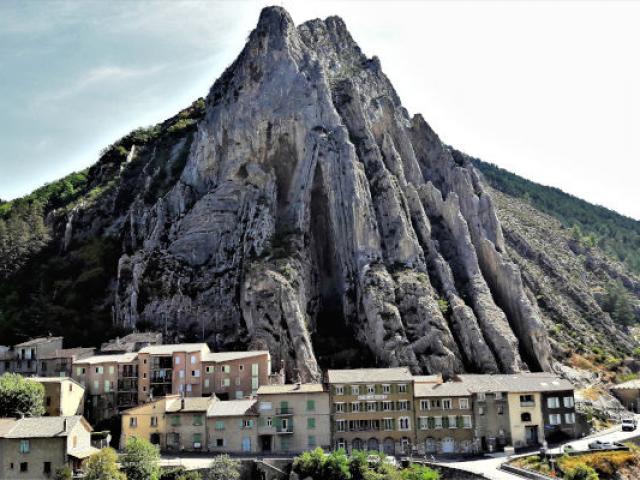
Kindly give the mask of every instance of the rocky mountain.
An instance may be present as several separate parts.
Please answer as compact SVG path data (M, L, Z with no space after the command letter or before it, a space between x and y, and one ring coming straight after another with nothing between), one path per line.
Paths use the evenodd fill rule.
M97 164L67 181L50 186L24 199L0 205L8 238L26 238L38 248L17 248L14 239L0 244L15 259L5 266L0 291L0 321L7 338L45 330L65 333L77 343L95 342L117 329L159 328L176 340L207 340L213 348L269 348L276 364L283 360L289 378L318 379L324 366L409 365L414 372L507 372L555 369L557 360L568 360L577 332L586 347L592 340L620 356L629 355L636 344L628 335L628 326L614 322L603 309L592 287L621 278L624 298L638 302L638 279L593 247L587 255L563 233L560 223L525 203L489 188L469 157L445 145L420 115L409 116L376 57L366 58L339 17L310 21L296 27L283 8L265 8L243 51L203 99L158 126L133 132L105 150ZM36 201L46 214L47 234L29 234L27 214Z

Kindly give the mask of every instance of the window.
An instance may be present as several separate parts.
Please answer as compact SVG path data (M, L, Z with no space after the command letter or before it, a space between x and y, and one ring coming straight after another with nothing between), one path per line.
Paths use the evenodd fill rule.
M563 404L565 408L573 408L574 406L574 397L572 396L568 396L563 398Z
M315 400L307 400L307 405L306 407L307 411L315 411Z
M337 444L337 448L340 449L346 449L346 441L343 439L338 439Z
M338 395L344 395L344 387L341 385L336 385L335 388L335 394Z
M455 415L450 415L448 418L449 428L453 429L458 428L458 424L457 419Z
M354 412L358 412L362 411L360 409L361 405L360 402L352 402L351 405L351 411Z
M93 385L94 393L97 393L99 390L99 385L100 385L98 380L94 380Z
M223 373L228 373L226 374L230 373L230 368L232 368L228 365L224 365L222 368Z
M257 364L252 364L252 376L258 376L259 374L259 365Z
M197 360L195 355L191 355L190 357L190 361L192 365L196 364L196 360Z
M310 436L308 436L308 446L311 450L312 449L316 447L316 437L312 435Z
M389 401L384 401L383 404L383 411L392 411L393 409L393 402Z
M239 364L238 369L239 367L239 371L243 371L244 370L244 366L243 364Z
M246 420L241 420L241 427L244 428L253 428L253 420L251 419L244 419Z
M565 423L570 424L574 424L575 422L575 413L571 412L573 413L565 413Z
M338 413L344 413L345 409L344 408L344 403L335 403L335 412Z
M25 454L30 452L30 441L28 440L23 440L25 439L21 440L20 441L19 448L19 452Z
M478 401L485 401L486 399L486 394L483 392L479 392L478 394L477 392L477 397Z
M442 419L442 425L441 425L443 429L448 429L450 426L449 421L449 417L447 416L443 416Z
M51 473L51 462L44 462L43 467L43 473L48 475L49 474Z
M351 388L351 394L354 395L359 395L359 386L357 385L352 385Z
M441 403L442 403L440 399L432 399L430 403L430 408L433 409L440 409L441 407Z
M429 400L421 400L420 403L420 409L423 410L429 410L430 408L430 404Z
M472 428L472 419L471 415L464 415L462 416L463 422L463 428L469 429Z
M428 417L419 417L418 425L420 430L425 430L429 428L428 419Z
M439 429L443 428L442 416L437 416L432 418L434 418L434 427L435 429Z
M479 407L478 408L478 415L485 415L485 408L481 406Z
M157 427L158 425L158 420L157 416L151 416L150 419L150 426L153 427Z
M469 409L469 399L465 398L461 398L458 400L459 404L459 408L462 409Z
M501 400L503 399L503 395L502 392L496 392L495 395L495 400Z
M375 394L375 386L373 385L367 385L367 393L370 394Z
M222 438L217 438L216 441L216 447L223 447L224 445L224 439Z
M114 366L109 366L109 374L112 375L114 374Z
M398 393L406 393L407 391L407 385L405 384L398 384Z
M28 462L21 462L20 465L20 472L28 472Z
M262 411L271 411L273 408L272 402L268 402L262 401L259 405L259 410Z
M208 374L213 373L213 366L206 366L205 368L205 372Z
M132 428L136 428L137 426L137 417L133 417L132 415L129 420L129 427Z
M223 430L225 429L225 425L224 421L220 420L219 420L215 422L215 430Z
M179 377L180 379L184 379L185 375L185 370L179 370Z
M533 406L535 405L534 396L530 394L526 394L524 395L520 395L520 402L521 406Z
M402 400L398 402L398 409L402 411L405 411L409 409L408 405L409 405L408 401L404 400Z
M192 437L193 439L194 447L197 448L199 447L197 446L201 446L202 438L202 434L200 433L194 433Z
M235 381L235 385L238 386L242 385L241 384L241 377L237 377Z
M171 425L174 426L180 426L180 416L178 415L173 415L171 418Z
M253 390L257 390L259 386L259 381L258 377L252 377L251 381L252 387Z
M345 430L345 420L336 420L336 431L340 432L344 432Z
M560 399L557 397L550 397L548 398L547 399L547 407L551 409L554 409L559 408L560 404Z
M369 411L376 411L377 403L375 402L367 402L367 406L366 410Z
M106 393L110 391L110 382L109 380L105 380L104 383L104 392Z
M452 400L450 399L443 399L442 402L442 407L444 410L448 410L452 409Z
M549 424L552 425L560 425L561 423L561 415L559 414L550 414L549 417Z
M205 388L209 388L210 386L210 381L209 379L205 379L204 382L204 386Z
M236 399L242 399L244 396L243 391L239 390L235 392L235 395Z
M531 420L531 413L527 412L523 412L525 413L521 413L521 421L524 422L530 422Z
M497 414L499 415L503 415L504 413L504 405L498 405L496 406Z
M85 368L79 367L77 367L76 372L78 376L84 375L85 373Z
M315 429L316 427L316 419L314 418L308 418L307 421L307 429Z
M95 373L98 374L103 374L103 367L101 366L95 368Z
M195 426L201 426L203 423L203 416L200 414L194 414L192 418L193 422L191 423Z
M268 417L267 420L267 427L272 427L273 425L272 417Z
M409 430L410 426L410 422L408 417L399 417L399 430Z
M175 359L175 364L178 365L180 364L180 357L176 356Z
M393 430L394 428L394 419L392 418L385 418L383 419L384 425L384 430Z
M200 370L193 370L191 373L192 376L197 378L200 377Z
M383 384L382 386L382 390L384 394L389 394L391 390L391 386L388 384Z
M229 387L230 385L230 379L226 378L225 379L221 379L221 386L222 388Z

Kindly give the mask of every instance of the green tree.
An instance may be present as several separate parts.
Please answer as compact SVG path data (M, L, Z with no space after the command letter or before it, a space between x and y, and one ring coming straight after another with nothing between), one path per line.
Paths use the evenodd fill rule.
M117 464L118 457L116 452L111 448L104 448L90 457L86 463L84 480L126 480L125 474L119 471Z
M369 468L368 461L368 456L367 452L363 451L356 450L352 452L349 462L349 471L350 471L352 480L364 480L366 473Z
M602 307L604 311L608 312L613 320L624 325L631 325L636 320L634 311L624 286L620 281L614 281L607 286L606 295Z
M73 478L73 474L72 469L68 466L64 466L57 469L56 468L55 476L55 480L72 480Z
M43 385L37 382L28 380L19 374L9 373L5 373L0 378L0 417L38 416L44 414L45 410L44 405L44 397L45 391Z
M120 458L122 470L126 475L127 480L159 480L160 476L159 457L160 457L158 447L143 439L135 437L131 437L127 442L123 453Z
M219 455L214 458L205 475L206 480L238 480L240 477L240 465L239 461L233 459L227 455Z
M326 458L323 467L323 474L322 478L329 480L351 480L351 474L349 468L349 460L344 449L339 449L326 456Z

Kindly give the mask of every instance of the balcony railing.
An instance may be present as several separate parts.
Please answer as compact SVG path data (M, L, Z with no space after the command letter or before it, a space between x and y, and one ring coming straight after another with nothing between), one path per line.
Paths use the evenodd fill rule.
M293 409L289 407L285 407L287 408L277 408L276 411L276 415L280 416L289 415L293 415Z
M521 407L534 407L535 405L535 401L521 401L520 404Z
M286 426L276 426L276 433L281 434L292 434L293 432L293 425L288 425Z

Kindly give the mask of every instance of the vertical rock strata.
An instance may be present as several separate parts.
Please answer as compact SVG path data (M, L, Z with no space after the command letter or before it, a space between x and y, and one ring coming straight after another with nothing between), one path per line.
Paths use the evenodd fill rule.
M318 343L324 357L338 356L341 342L354 345L377 365L409 365L414 372L442 372L447 376L463 371L514 372L525 368L550 370L549 343L538 313L526 296L518 267L509 259L492 201L467 158L445 147L421 116L409 117L376 58L365 58L339 17L309 21L296 28L283 8L265 8L242 53L210 90L206 113L191 143L186 161L171 189L151 206L134 200L121 226L127 249L119 261L114 310L115 321L130 328L142 321L166 325L178 332L199 327L216 349L243 345L270 349L276 364L284 360L289 378L320 379ZM355 366L357 357L345 360Z

